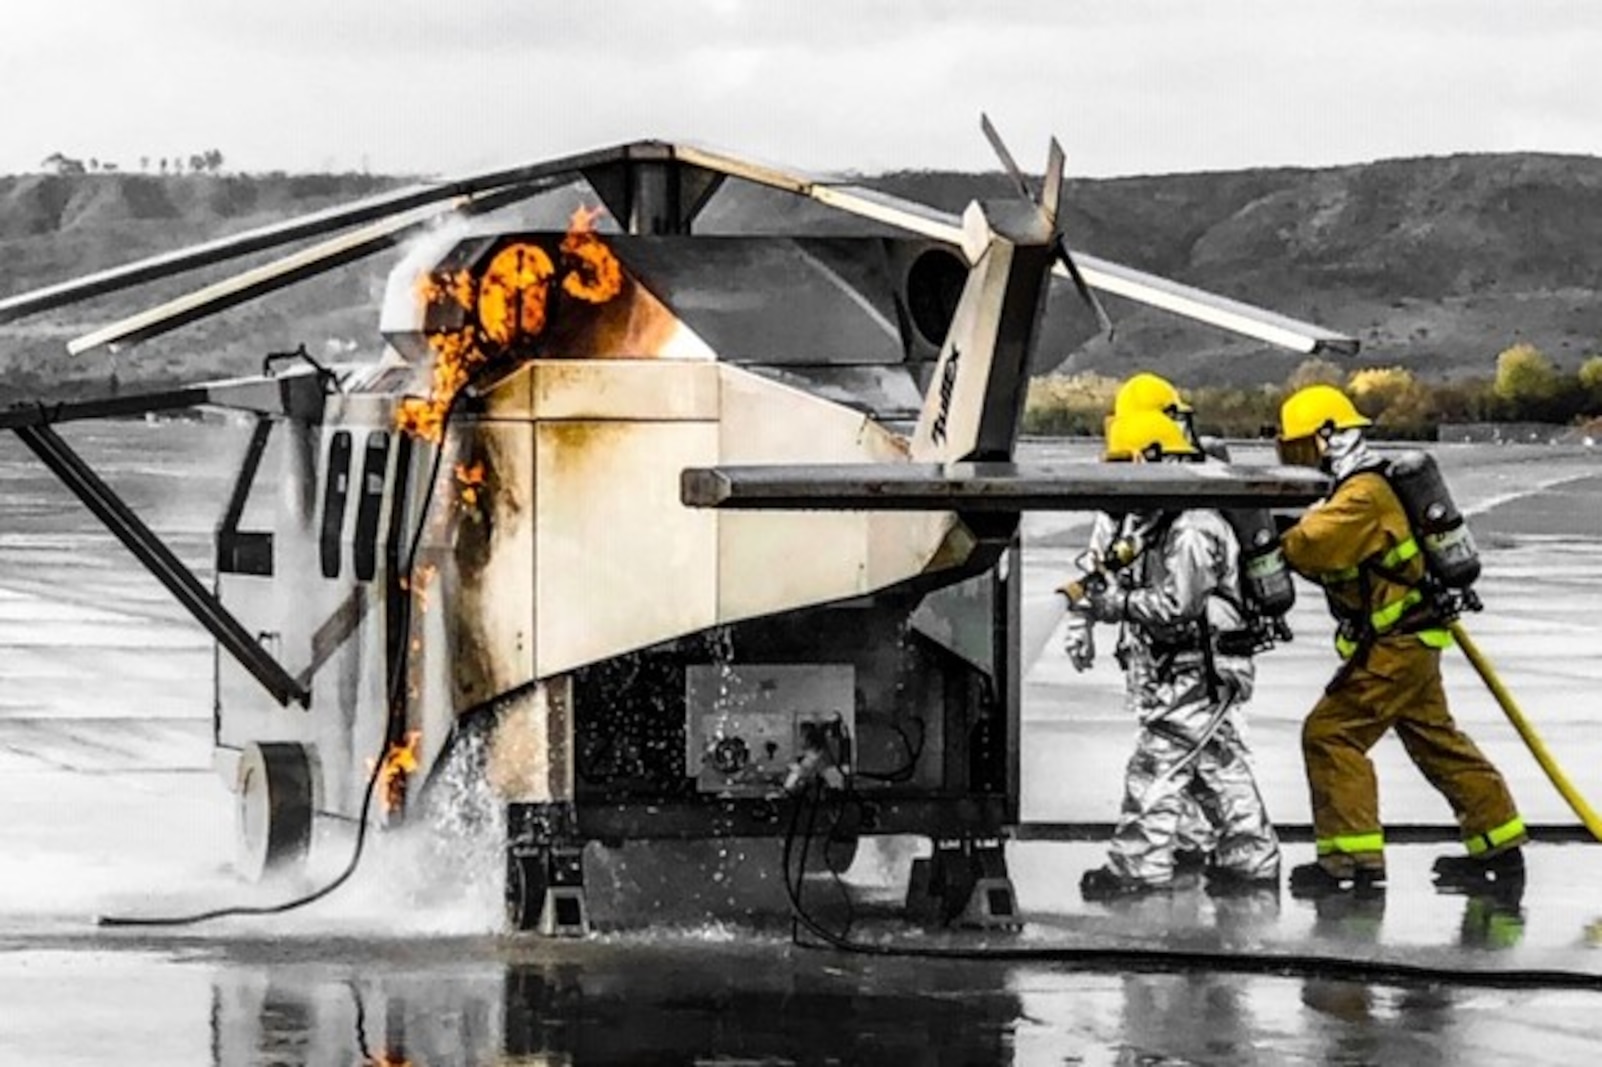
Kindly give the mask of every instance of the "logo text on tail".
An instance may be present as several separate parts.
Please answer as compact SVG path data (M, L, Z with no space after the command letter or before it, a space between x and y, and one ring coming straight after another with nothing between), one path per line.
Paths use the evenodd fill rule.
M939 393L939 411L931 427L930 436L933 443L944 444L946 437L946 424L957 377L960 349L954 346L943 370Z

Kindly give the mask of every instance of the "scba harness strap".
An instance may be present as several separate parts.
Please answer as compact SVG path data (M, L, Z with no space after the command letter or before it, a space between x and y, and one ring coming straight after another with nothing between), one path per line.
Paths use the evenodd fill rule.
M1260 635L1252 629L1217 631L1210 622L1204 602L1202 611L1192 622L1162 635L1146 630L1146 641L1156 677L1169 682L1186 666L1200 666L1210 701L1219 701L1227 689L1216 662L1217 657L1250 657L1261 647ZM1150 581L1149 561L1151 552L1165 546L1178 513L1170 513L1153 526L1142 552L1140 576L1143 584ZM1216 598L1231 606L1242 621L1249 624L1252 617L1245 599L1221 588L1214 588L1207 593L1208 600Z
M1414 634L1422 643L1435 648L1451 647L1452 639L1445 616L1439 609L1438 588L1410 521L1408 536L1388 549L1377 552L1353 566L1319 575L1331 611L1339 623L1334 645L1341 658L1358 666L1375 640L1393 632ZM1374 607L1374 578L1404 587L1402 593ZM1357 582L1358 602L1356 607L1345 604L1334 594L1337 587ZM1388 461L1352 472L1347 478L1363 473L1377 473L1391 485ZM1422 561L1417 577L1408 577L1408 565L1417 559Z

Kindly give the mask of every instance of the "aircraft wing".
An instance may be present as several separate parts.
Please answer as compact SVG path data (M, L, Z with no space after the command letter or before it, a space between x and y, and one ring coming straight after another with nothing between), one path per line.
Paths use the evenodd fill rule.
M1356 354L1361 344L1357 339L1319 326L1075 250L1074 256L1086 284L1093 289L1155 307L1279 346L1304 353ZM817 185L808 194L831 206L935 239L961 243L961 222L954 216L874 190L853 186ZM1067 279L1070 273L1061 262L1053 268L1056 275Z
M308 419L320 412L333 370L315 370L296 367L279 373L215 380L155 391L83 400L19 403L0 411L0 430L19 430L76 421L127 417L203 407L223 408L262 415L292 415Z
M749 510L864 510L1016 513L1026 511L1090 511L1141 508L1178 510L1188 508L1302 507L1326 495L1330 484L1324 475L1299 467L1221 464L1112 464L1088 461L1083 463L823 464L727 466L685 469L681 476L681 501L691 507Z
M1356 354L1361 343L1354 337L1075 250L1074 257L1089 288L1132 300L1303 353ZM678 146L678 158L749 180L803 195L840 210L938 240L961 245L962 231L960 218L937 209L856 184L802 177L794 172L748 163L709 150ZM1059 277L1069 278L1069 270L1060 262L1053 270Z

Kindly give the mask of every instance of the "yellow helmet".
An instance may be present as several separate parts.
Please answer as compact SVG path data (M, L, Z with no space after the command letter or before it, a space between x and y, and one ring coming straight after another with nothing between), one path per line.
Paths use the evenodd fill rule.
M1147 371L1132 376L1121 385L1115 396L1113 416L1117 417L1138 411L1156 411L1172 417L1177 414L1188 414L1193 412L1193 408L1183 400L1177 388L1166 379Z
M1197 456L1199 452L1180 425L1159 411L1134 411L1112 418L1108 423L1103 459L1109 461L1156 460L1169 455Z
M1361 414L1346 395L1335 387L1325 384L1314 384L1301 389L1286 399L1281 408L1281 440L1290 440L1313 437L1327 425L1337 430L1367 427L1373 423Z

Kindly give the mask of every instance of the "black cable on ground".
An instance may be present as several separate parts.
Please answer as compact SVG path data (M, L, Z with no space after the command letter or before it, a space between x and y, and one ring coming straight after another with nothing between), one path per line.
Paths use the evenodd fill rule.
M784 884L792 912L792 941L798 948L827 949L875 957L975 961L1062 963L1090 970L1156 973L1209 972L1322 979L1405 986L1440 984L1511 989L1576 989L1602 992L1602 975L1562 969L1486 969L1438 966L1299 953L1234 952L1094 946L990 946L969 948L861 942L823 927L803 906L801 889L807 845L803 843L803 865L793 881L789 873L803 804L820 805L821 783L814 783L807 793L796 797L783 850ZM801 938L801 927L819 939L821 944Z
M270 905L232 905L181 916L98 916L97 925L103 927L167 927L192 925L232 916L262 916L280 914L301 908L329 896L349 880L357 870L364 851L372 803L390 743L387 728L364 791L351 857L342 871L330 881L315 890L284 902ZM415 580L416 559L444 457L446 434L458 400L469 388L464 385L451 399L442 415L440 441L431 464L428 481L408 550L404 572L408 577L408 594L404 601L398 627L403 636L409 633L415 591L410 586ZM395 708L404 683L411 640L403 639L389 683L388 698L390 708Z

